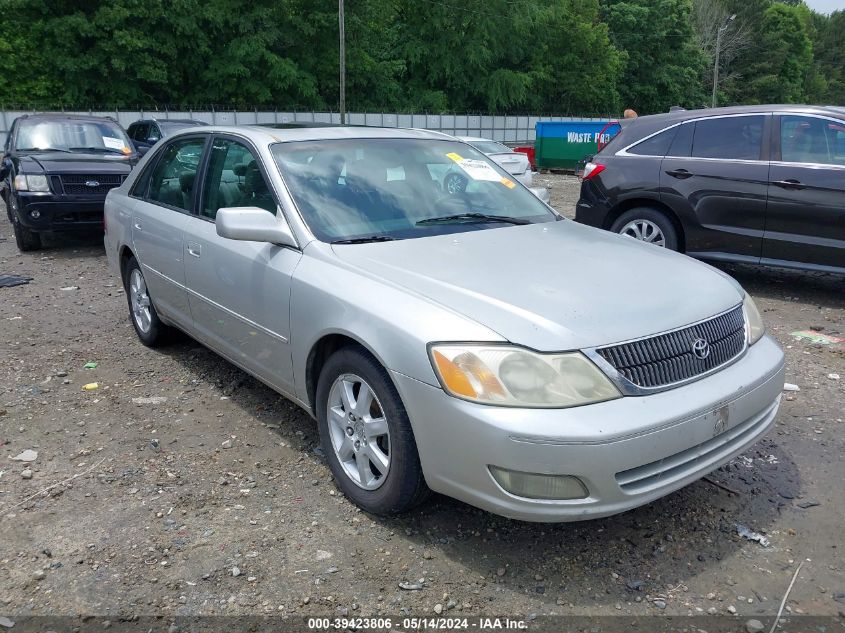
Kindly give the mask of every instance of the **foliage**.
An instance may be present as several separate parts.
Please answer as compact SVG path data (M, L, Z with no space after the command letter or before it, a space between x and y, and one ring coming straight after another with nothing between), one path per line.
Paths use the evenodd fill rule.
M845 11L826 16L813 13L800 0L387 0L346 0L347 66L347 105L350 110L462 111L499 113L548 112L588 115L618 115L625 106L643 113L664 111L673 105L696 107L709 103L716 34L728 15L737 14L720 36L720 103L803 101L845 104ZM337 0L47 0L0 0L0 104L43 107L147 107L159 104L304 109L337 109L339 96Z

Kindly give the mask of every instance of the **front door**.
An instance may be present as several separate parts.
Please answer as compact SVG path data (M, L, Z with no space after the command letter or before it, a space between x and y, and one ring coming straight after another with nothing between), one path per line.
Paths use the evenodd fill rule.
M793 114L778 116L774 131L774 151L771 165L767 214L762 257L769 263L796 263L813 267L845 269L845 120L813 115Z
M755 114L738 116L719 116L684 123L679 129L669 153L663 160L660 177L661 198L681 216L686 232L686 250L688 254L711 259L742 260L755 263L760 259L765 219L769 164L764 158L763 138L769 115Z
M212 143L205 173L199 213L191 217L185 240L186 279L195 333L212 347L284 392L294 393L290 341L289 305L292 274L301 256L299 251L271 244L221 238L216 234L215 219L218 209L228 207L261 207L271 214L279 213L276 201L257 155L244 141L217 135Z
M144 173L138 183L144 185L143 191L132 191L139 198L134 201L132 223L132 240L151 297L157 310L166 318L185 327L190 327L191 319L185 282L183 235L190 220L189 214L193 207L194 187L199 162L207 137L198 136L177 140L166 146L152 169L148 181Z

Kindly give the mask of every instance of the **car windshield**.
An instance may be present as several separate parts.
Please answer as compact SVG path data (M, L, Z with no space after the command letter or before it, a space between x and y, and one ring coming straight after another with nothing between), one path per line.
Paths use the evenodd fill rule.
M513 151L510 148L498 142L487 140L478 140L480 141L473 140L468 142L485 154L504 153L509 153Z
M21 123L16 134L15 149L22 151L61 151L126 154L132 154L131 144L122 129L115 123L109 121L71 120L56 121L42 120L28 120Z
M449 139L346 139L280 143L272 146L274 157L299 209L315 236L322 241L375 241L421 237L438 234L495 228L509 225L556 221L559 217L529 191L511 179L511 175L467 144Z

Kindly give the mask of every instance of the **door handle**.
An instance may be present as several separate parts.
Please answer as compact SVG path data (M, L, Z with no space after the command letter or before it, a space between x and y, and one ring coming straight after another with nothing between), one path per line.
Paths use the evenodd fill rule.
M805 185L799 181L794 179L785 179L787 180L773 181L771 184L775 185L782 188L789 189L801 189L805 188Z
M695 175L684 169L677 169L675 170L670 170L666 171L666 174L675 178L680 179L685 179Z
M137 221L136 220L133 224L134 229L139 231L143 231L141 223Z
M189 255L197 258L201 257L201 245L194 243L188 243L187 248Z

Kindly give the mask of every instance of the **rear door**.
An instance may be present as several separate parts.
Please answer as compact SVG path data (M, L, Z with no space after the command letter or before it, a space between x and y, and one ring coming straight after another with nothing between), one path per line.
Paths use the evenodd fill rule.
M213 140L205 169L198 212L191 217L185 240L185 262L186 278L195 334L216 350L285 392L294 393L290 340L289 304L292 272L302 256L298 250L265 243L225 239L216 234L215 219L218 209L228 207L259 207L274 215L278 213L278 205L257 152L243 139L217 134Z
M166 145L150 165L149 174L142 174L132 194L136 199L133 209L132 226L132 242L155 306L165 317L188 329L192 323L185 284L184 248L184 233L194 202L194 187L200 158L207 141L206 134L177 139Z
M767 215L763 247L763 259L769 263L781 262L794 264L845 269L845 120L810 114L783 114L775 117Z
M768 182L768 143L764 142L772 117L767 114L725 115L685 122L679 128L669 153L662 162L660 177L661 199L680 216L684 227L687 254L707 258L758 262L761 255L765 219Z

